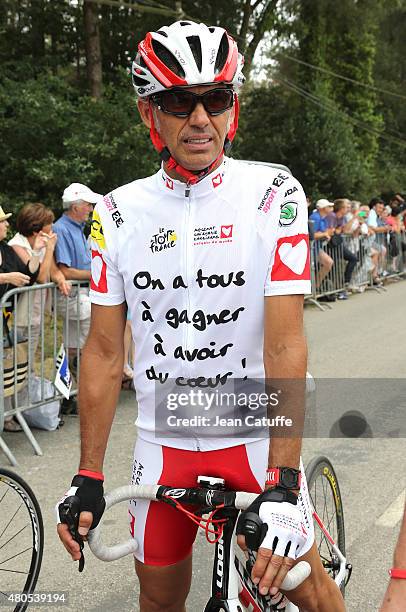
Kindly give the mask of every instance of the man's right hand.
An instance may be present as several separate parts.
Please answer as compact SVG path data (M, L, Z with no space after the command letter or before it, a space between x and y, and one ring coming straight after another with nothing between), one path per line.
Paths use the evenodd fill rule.
M82 471L72 479L71 487L55 507L58 522L57 531L60 539L74 561L78 561L81 557L81 548L79 543L80 539L86 540L89 529L96 527L100 520L105 508L105 501L103 495L103 478L101 474L96 478L88 475L84 475Z
M68 297L71 291L72 286L71 285L70 281L68 281L64 278L57 282L57 285L58 289L63 296Z

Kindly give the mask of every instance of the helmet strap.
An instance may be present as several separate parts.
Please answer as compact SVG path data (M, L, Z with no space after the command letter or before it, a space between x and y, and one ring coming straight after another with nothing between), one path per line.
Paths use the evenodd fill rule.
M231 145L236 133L238 126L239 104L238 97L235 93L234 109L235 107L234 119L226 137L223 149L216 158L209 166L197 173L194 173L180 165L172 156L169 150L164 144L155 126L154 118L151 103L149 108L150 130L150 137L154 147L159 154L163 163L165 163L168 170L175 170L176 173L186 179L188 184L196 184L209 174L214 168L221 157L229 152Z

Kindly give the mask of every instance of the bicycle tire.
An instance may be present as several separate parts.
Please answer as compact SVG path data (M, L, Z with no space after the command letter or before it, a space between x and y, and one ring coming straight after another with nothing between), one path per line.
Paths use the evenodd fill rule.
M328 458L324 456L316 456L309 463L305 471L310 497L314 508L329 531L333 539L344 556L345 556L345 526L342 499L338 481L335 471L332 464ZM316 532L316 542L324 567L333 578L337 574L334 570L335 561L334 556L329 544L322 531L317 529ZM334 514L332 517L326 516L327 508L327 504L325 498L323 508L321 512L316 486L320 481L324 497L328 494L332 502L329 507L334 507ZM340 587L343 597L345 592L345 580ZM322 547L331 556L327 559L325 555L321 552ZM317 534L321 534L318 542L317 538Z
M13 472L4 468L0 468L0 517L1 515L1 506L5 499L8 492L4 487L9 487L21 498L21 504L20 506L5 527L1 527L0 531L1 537L6 531L19 511L20 507L25 507L31 529L32 545L31 559L27 562L28 570L22 574L27 574L25 582L19 592L26 595L33 593L36 585L41 567L44 544L44 532L42 515L38 501L30 486L20 476ZM29 604L29 602L17 602L14 612L25 612ZM1 575L1 571L11 571L1 567L4 562L0 559L0 586L2 584ZM25 528L24 526L17 534L13 535L9 541L14 540Z

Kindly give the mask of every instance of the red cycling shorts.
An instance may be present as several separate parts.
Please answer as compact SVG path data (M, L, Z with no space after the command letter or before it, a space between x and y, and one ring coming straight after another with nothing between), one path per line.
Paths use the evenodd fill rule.
M131 484L162 484L180 488L197 486L197 477L201 475L223 478L227 489L260 493L263 489L268 461L269 440L265 439L246 444L213 451L192 451L168 447L138 439L135 448ZM198 528L185 514L163 503L143 500L131 500L129 504L130 532L139 544L135 556L140 561L148 565L166 566L179 562L187 557L191 552ZM313 524L306 480L302 477L301 500L307 526L313 531Z

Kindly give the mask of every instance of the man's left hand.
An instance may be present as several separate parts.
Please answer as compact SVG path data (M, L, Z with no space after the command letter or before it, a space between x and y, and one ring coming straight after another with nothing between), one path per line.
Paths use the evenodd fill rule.
M300 554L307 540L308 535L303 523L303 518L299 507L295 502L296 495L290 490L288 497L289 501L267 501L273 498L277 489L263 492L244 513L253 512L257 514L262 522L262 529L265 535L258 550L256 560L252 572L252 580L257 584L262 595L270 594L274 595L279 589L288 572L293 566L296 559ZM238 535L237 542L244 551L248 550L244 535Z

